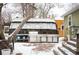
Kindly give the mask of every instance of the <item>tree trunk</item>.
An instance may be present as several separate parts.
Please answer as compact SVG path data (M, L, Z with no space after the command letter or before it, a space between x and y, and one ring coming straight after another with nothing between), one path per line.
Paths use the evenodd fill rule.
M11 35L10 33L9 40L10 41L11 41L11 37L12 39L15 35L16 37L16 33L17 35L21 29L26 22L28 20L33 17L33 13L34 11L33 6L28 6L26 12L27 12L27 16L25 16L25 17L21 23L15 30ZM28 4L27 3L27 5L28 5Z
M1 2L0 5L0 40L5 39L3 32L3 26L1 18L1 12L3 4Z
M0 3L0 55L2 55L2 54L1 50L4 49L9 48L9 44L7 40L5 40L5 37L3 31L3 26L1 16L1 12L3 5L4 4Z

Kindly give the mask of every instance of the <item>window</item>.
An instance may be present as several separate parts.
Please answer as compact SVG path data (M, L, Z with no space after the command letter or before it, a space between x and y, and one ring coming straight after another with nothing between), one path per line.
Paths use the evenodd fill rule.
M62 30L64 30L64 26L62 26Z
M25 39L25 36L23 36L23 39Z
M19 35L18 37L17 35L17 39L20 39Z
M64 25L62 23L61 28L61 30L64 30Z
M68 25L71 26L72 26L72 15L69 15L68 18Z
M18 16L15 18L20 18Z

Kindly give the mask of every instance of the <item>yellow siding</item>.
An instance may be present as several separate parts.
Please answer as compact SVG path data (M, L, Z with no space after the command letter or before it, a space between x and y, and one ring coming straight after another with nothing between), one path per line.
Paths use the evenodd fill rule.
M57 27L58 33L59 31L59 36L63 37L64 35L64 28L62 31L62 25L64 21L65 20L56 20Z

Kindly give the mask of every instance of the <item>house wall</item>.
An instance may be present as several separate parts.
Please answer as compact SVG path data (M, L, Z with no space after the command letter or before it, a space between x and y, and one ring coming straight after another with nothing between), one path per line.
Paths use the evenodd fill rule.
M78 26L79 26L79 10L78 10L72 13L73 22L73 25Z
M72 15L72 26L79 26L79 10L77 10L72 13L68 15L64 16L64 36L67 37L67 36L71 30L69 32L68 27L68 16L71 15Z
M59 31L59 36L62 37L64 36L64 29L63 31L62 27L64 20L56 20L57 27L58 33Z

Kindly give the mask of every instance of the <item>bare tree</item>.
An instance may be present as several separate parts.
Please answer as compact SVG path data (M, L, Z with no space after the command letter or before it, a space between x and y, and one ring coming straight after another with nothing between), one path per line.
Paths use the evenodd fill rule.
M9 44L10 42L13 42L13 45L14 45L15 37L16 35L21 30L22 26L26 23L26 21L33 17L34 11L35 10L34 4L26 4L24 6L22 5L24 7L23 12L25 12L26 14L24 14L24 17L23 20L19 26L14 30L14 32L9 35L9 37L8 37L8 41L6 41L3 33L3 26L2 26L2 22L1 22L2 20L1 20L1 11L3 4L0 4L0 49L3 49L3 48L10 48ZM11 17L10 17L11 13L8 12L6 13L7 14L7 16L5 15L6 17L3 18L9 17L8 19L11 20ZM16 11L17 12L18 10ZM5 14L5 13L4 13Z
M0 3L0 56L1 54L1 49L9 48L9 44L7 40L5 40L5 37L3 31L3 25L2 21L3 21L1 18L1 13L3 5L4 4Z
M1 16L1 12L3 5L4 4L0 3L0 40L5 39L3 32L3 26Z
M29 12L30 14L29 10L31 9L32 11L32 17L34 14L33 15L34 10L32 10L37 8L34 7L34 3L21 3L23 13L23 17L28 15L26 14ZM30 7L32 6L33 8ZM27 9L28 9L28 10L27 11Z
M54 8L54 4L46 3L42 4L35 4L37 8L37 10L36 14L38 14L39 18L46 18L48 13L51 8Z
M23 13L25 10L26 14L24 14L24 18L20 25L16 28L14 32L9 36L9 42L11 39L12 38L20 31L22 27L26 22L28 20L31 18L33 18L33 13L34 15L33 11L35 10L34 4L25 4L26 7L24 7L23 3L22 5L24 9L23 8Z

